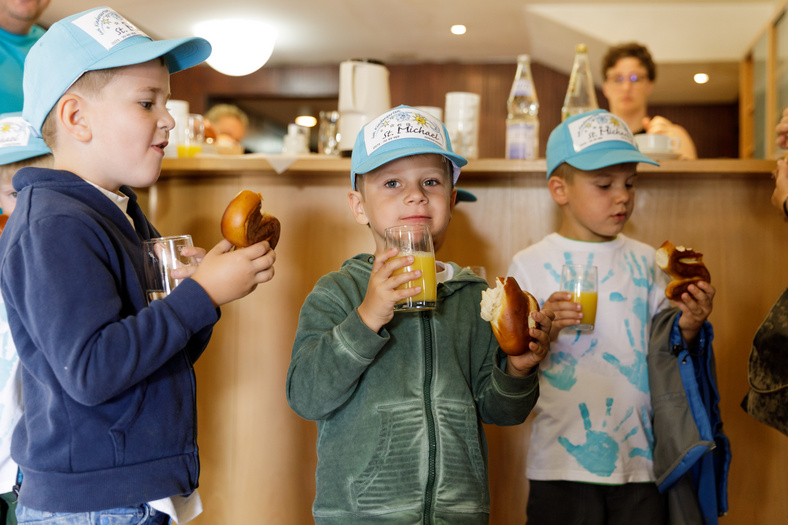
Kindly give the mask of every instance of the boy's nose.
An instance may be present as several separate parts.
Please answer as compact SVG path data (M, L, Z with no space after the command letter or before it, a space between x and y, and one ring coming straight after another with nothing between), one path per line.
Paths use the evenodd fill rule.
M412 204L416 204L426 202L429 200L421 187L414 187L407 192L405 199L407 203Z
M175 121L170 112L165 109L163 113L160 117L160 127L169 131L173 130L175 126Z
M616 191L615 195L615 199L616 203L624 203L628 202L631 196L629 191L625 188L621 188Z

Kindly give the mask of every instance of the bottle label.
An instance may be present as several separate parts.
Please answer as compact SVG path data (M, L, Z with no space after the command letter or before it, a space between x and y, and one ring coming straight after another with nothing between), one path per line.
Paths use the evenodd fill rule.
M521 78L516 80L513 86L510 96L527 96L529 97L534 96L535 91L532 82L525 78Z
M506 159L536 159L538 152L538 123L509 123L506 128Z

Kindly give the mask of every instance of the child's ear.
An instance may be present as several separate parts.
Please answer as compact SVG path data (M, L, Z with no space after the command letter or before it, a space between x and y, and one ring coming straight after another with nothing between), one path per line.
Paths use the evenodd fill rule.
M78 95L71 93L63 96L58 102L56 106L56 116L61 128L67 133L79 142L87 142L91 140L92 134L89 124L85 116L85 112L86 100Z
M357 223L364 225L370 224L365 212L363 198L360 192L352 189L348 194L348 202L351 210Z
M567 189L567 182L563 179L559 177L551 177L548 181L548 188L551 196L556 203L560 205L564 205L568 202Z

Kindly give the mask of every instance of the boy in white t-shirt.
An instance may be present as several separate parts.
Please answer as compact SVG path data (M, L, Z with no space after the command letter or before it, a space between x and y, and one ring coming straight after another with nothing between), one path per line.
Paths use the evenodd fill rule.
M547 145L547 172L550 195L562 211L560 230L515 255L508 273L556 315L551 332L551 351L540 366L540 399L536 405L526 471L530 486L527 514L529 524L585 524L630 523L664 525L667 521L667 505L654 482L651 406L646 360L651 323L654 315L670 306L665 294L667 278L654 264L655 249L621 234L634 206L637 162L657 164L637 150L631 132L622 120L606 111L597 110L569 118L552 132ZM595 264L599 275L598 314L593 332L581 332L572 328L581 322L580 304L571 302L571 293L558 291L562 264ZM711 310L715 288L703 281L681 297L679 328L686 343L694 341Z

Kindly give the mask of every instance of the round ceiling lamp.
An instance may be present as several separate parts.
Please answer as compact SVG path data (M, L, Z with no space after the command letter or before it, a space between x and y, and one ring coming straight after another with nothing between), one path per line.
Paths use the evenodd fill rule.
M276 31L269 25L252 20L234 19L215 19L198 23L194 27L194 34L209 41L212 47L212 53L206 61L212 68L226 75L233 76L242 76L250 74L259 69L266 63L272 54L276 38Z

